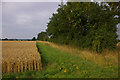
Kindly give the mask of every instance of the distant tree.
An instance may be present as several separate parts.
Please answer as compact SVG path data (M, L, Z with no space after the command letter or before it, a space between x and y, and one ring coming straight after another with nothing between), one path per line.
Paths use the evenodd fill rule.
M49 38L46 32L42 32L38 34L37 40L46 41L48 41Z
M3 39L6 40L8 40L8 38Z
M35 41L37 39L34 37L33 36L32 41Z

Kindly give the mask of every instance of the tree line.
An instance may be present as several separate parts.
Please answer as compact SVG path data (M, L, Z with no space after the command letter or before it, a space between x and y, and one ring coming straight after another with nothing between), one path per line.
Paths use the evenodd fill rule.
M36 41L36 38L34 37L31 39L10 39L6 38L2 39L0 37L0 41Z
M94 2L90 3L92 2L68 2L65 4L61 3L59 6L58 10L57 8L57 13L54 13L50 19L49 23L47 24L47 28L46 32L42 32L38 34L38 40L50 41L56 43L69 45L76 46L80 48L86 48L94 51L100 53L106 49L112 50L116 49L116 43L118 42L117 38L118 36L116 32L117 32L117 28L116 26L119 22L120 24L120 2L105 3L105 2L100 3Z

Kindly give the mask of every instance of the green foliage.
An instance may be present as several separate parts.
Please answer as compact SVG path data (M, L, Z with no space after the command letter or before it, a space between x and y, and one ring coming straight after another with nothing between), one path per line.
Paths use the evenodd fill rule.
M32 41L36 41L36 38L34 37L33 36Z
M49 38L46 32L42 32L38 34L37 40L46 41L48 41Z
M111 11L109 6L103 5L105 3L101 3L101 5L100 5L97 3L92 3L88 2L86 3L78 2L74 3L68 2L68 3L64 5L60 5L59 4L60 8L59 7L56 14L53 14L52 18L50 18L50 21L47 26L48 27L46 31L47 31L48 35L51 36L50 39L50 41L57 43L63 44L67 44L77 46L80 48L87 48L92 49L92 50L97 52L100 53L105 49L115 49L115 46L117 42L117 40L116 38L118 37L116 31L117 33L117 30L116 25L118 24L118 20L117 20L113 17L116 15L112 10Z

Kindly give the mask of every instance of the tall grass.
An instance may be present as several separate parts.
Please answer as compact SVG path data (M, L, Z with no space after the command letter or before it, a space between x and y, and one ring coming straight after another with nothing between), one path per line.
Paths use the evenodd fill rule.
M103 53L99 54L91 51L87 49L82 49L82 50L75 48L77 47L73 47L66 45L62 45L58 44L60 45L54 43L42 41L39 42L44 43L51 46L52 47L57 49L63 52L66 52L71 54L75 56L79 56L81 58L92 61L93 62L98 65L104 66L111 65L118 65L118 53L119 52L115 51L104 50Z

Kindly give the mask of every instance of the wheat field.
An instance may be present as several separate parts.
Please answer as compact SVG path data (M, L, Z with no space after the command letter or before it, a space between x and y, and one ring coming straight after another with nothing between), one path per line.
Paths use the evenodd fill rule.
M36 42L34 41L2 41L2 73L6 73L17 72L26 72L28 70L35 70L37 71L42 69L42 66L40 54L39 54L36 46Z

